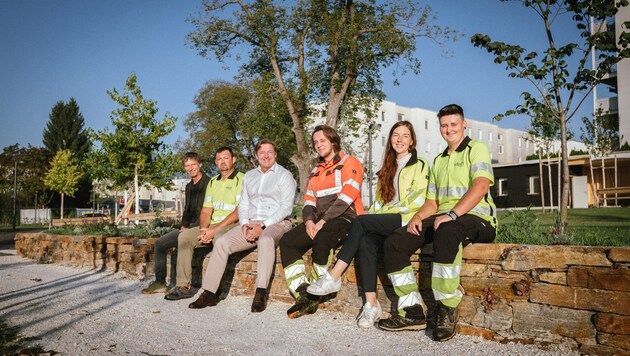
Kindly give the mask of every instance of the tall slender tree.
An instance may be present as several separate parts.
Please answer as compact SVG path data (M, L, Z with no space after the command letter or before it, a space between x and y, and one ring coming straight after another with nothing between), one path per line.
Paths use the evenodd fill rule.
M83 174L81 171L77 162L70 150L59 150L51 162L50 168L47 172L43 180L45 185L51 189L57 192L61 195L60 219L64 219L64 199L65 195L72 196L77 191L79 182Z
M106 92L121 107L112 111L111 118L114 129L113 133L107 129L91 133L94 140L100 143L100 147L92 150L85 161L87 169L93 179L98 179L104 182L111 182L113 188L128 188L132 186L137 194L140 185L150 184L158 188L165 188L170 186L172 182L172 177L178 170L179 166L176 158L168 145L163 142L163 138L174 130L177 118L166 112L162 121L155 118L159 110L155 101L143 97L140 87L137 83L137 77L133 72L127 79L124 91L120 93L115 89ZM139 213L139 197L136 193L135 212Z
M568 124L582 104L587 100L594 87L608 74L620 60L630 57L630 32L626 31L616 34L604 30L605 21L610 17L614 17L620 7L629 5L627 0L522 0L523 5L539 17L545 34L546 49L541 57L535 52L530 52L520 46L492 40L488 35L476 34L470 38L473 44L486 50L494 56L495 63L506 65L510 77L525 79L533 85L536 94L523 92L523 103L515 108L495 117L499 119L505 115L534 112L538 106L545 106L554 119L560 124L562 168L562 192L560 202L560 233L563 234L567 224L570 179L568 161L568 147L567 142L569 138ZM558 41L553 24L562 16L570 16L579 32L579 37L573 42L562 44ZM591 52L596 49L599 61L594 68L589 68ZM630 29L630 22L626 22L620 28Z

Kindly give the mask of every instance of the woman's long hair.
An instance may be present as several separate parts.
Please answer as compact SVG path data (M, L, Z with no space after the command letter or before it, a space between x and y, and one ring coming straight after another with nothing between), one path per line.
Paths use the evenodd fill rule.
M399 121L391 127L389 134L387 144L381 168L377 173L378 181L377 187L379 195L384 203L387 203L393 200L395 194L394 181L397 170L397 160L396 153L392 146L391 139L395 129L401 126L404 126L408 128L411 134L412 142L409 148L409 152L412 152L416 146L416 137L413 125L408 121Z

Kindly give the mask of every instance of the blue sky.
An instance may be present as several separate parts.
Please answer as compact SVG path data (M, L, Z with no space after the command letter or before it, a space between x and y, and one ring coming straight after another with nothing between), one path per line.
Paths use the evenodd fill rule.
M200 8L199 0L120 0L98 1L72 0L0 0L0 144L0 148L13 144L42 146L42 133L53 105L60 100L76 99L86 120L86 126L99 130L109 125L111 111L117 107L105 91L115 88L122 90L129 73L135 72L145 97L158 101L160 119L166 111L180 118L175 132L166 139L170 143L186 135L182 123L183 118L195 109L193 98L206 81L217 79L230 80L236 74L238 62L227 66L211 59L205 59L186 46L185 37L194 28L184 20ZM444 57L439 47L427 40L420 40L417 55L422 62L422 73L417 76L408 74L399 79L400 85L395 87L387 69L385 88L388 99L404 106L437 110L444 105L455 102L463 106L468 118L489 122L493 116L518 104L520 92L534 90L527 81L509 78L503 66L494 64L491 54L470 45L469 36L477 32L490 35L493 39L521 45L529 49L543 49L545 37L542 25L534 13L515 2L500 2L496 0L428 0L438 18L437 23L460 31L467 36L454 43L446 43L452 55ZM562 44L576 36L573 25L565 21L557 24L558 42ZM528 122L523 118L510 118L498 123L503 127L526 129ZM580 115L574 119L573 126L592 110L592 101L586 101Z

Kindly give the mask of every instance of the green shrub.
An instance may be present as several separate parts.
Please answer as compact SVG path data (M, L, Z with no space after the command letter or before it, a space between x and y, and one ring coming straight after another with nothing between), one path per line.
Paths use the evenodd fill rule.
M498 228L496 242L503 243L511 243L520 244L524 243L529 244L546 244L545 238L540 232L540 223L534 211L531 210L531 205L526 210L520 210L508 211L505 216L505 218L501 220Z

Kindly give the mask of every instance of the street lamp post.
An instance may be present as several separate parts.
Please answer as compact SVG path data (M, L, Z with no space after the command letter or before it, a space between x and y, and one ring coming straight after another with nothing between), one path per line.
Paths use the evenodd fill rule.
M16 229L16 200L17 180L17 161L14 161L14 175L13 196L13 211L12 228L14 232Z

